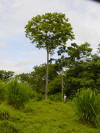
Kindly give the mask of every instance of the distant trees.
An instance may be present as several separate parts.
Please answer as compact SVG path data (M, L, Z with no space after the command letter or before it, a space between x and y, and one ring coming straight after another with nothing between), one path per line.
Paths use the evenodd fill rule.
M0 70L0 80L7 81L14 76L14 72L10 71Z
M63 66L64 68L63 74L64 72L63 79L63 90L66 95L67 93L67 96L72 98L77 92L79 90L82 88L89 88L94 89L96 88L100 93L100 87L99 89L100 83L100 56L98 50L98 48L96 53L93 53L89 43L84 43L80 45L78 45L75 43L70 43L72 44L65 49L62 49L62 51L60 51L62 55L61 58L57 59L54 63L55 64L49 64L49 73L48 80L49 82L48 86L49 90L48 91L49 95L52 95L60 93L61 95L62 81L62 75L61 71ZM37 66L36 65L31 73L22 74L18 75L19 79L23 82L25 81L29 83L36 92L44 95L45 91L44 90L46 78L45 70L46 68L46 64L41 64L43 65ZM63 53L64 51L64 55Z
M47 14L39 15L38 15L32 18L25 27L26 31L26 37L28 37L31 41L31 42L35 44L38 49L42 48L46 49L47 55L47 59L46 76L46 82L45 99L49 98L48 97L48 70L49 58L49 54L53 54L54 50L58 47L62 47L66 45L66 43L68 40L72 40L74 38L74 34L73 34L71 25L68 21L68 18L66 18L65 14L61 13L45 13Z
M22 82L28 82L31 86L32 84L32 87L35 91L39 93L44 94L45 91L44 90L46 78L46 73L45 72L46 68L46 64L43 64L39 66L35 66L32 72L30 73L23 73L15 76ZM58 66L57 68L56 64L49 64L49 74L48 78L49 82L53 81L58 75L58 70L59 72Z
M29 82L30 84L31 77L30 73L20 73L22 74L17 74L16 77L19 81L24 82Z

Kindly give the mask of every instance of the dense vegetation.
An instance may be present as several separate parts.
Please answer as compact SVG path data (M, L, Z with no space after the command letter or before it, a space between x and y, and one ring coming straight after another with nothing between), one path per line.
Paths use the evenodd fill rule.
M59 55L54 58L48 58L47 64L42 64L39 66L34 66L32 73L24 73L16 75L11 71L0 71L0 131L3 133L33 133L31 132L40 133L78 133L76 132L85 133L98 133L100 126L100 77L100 46L99 44L96 52L92 49L90 44L86 42L79 45L75 43L70 43L67 47L65 44L68 39L74 39L74 37L70 23L68 23L68 19L66 19L64 14L51 13L41 16L37 16L32 18L32 22L30 21L26 27L26 35L34 42L38 42L36 47L41 48L45 48L49 54L53 55L57 53ZM65 32L60 39L61 32L57 27L53 30L58 20L60 21L59 25L60 27L62 22L64 26L59 29ZM67 96L67 103L62 102L64 94ZM44 101L45 97L49 99ZM34 31L30 31L33 27ZM66 33L66 29L70 31ZM49 31L47 31L48 26L49 26ZM45 29L44 24L47 25ZM48 22L52 20L52 23ZM34 23L36 28L34 29ZM46 83L46 89L44 88ZM57 17L60 15L61 18ZM55 32L51 34L50 32ZM37 21L37 25L35 22Z
M85 133L98 133L100 125L100 105L99 107L100 99L99 92L100 80L100 66L99 45L96 53L92 52L92 49L88 43L83 43L85 44L78 45L75 43L70 45L67 49L63 50L58 59L53 59L53 63L50 61L49 68L49 82L48 86L49 90L49 97L48 101L44 101L45 95L45 88L46 76L45 78L46 63L39 66L35 66L31 73L23 73L18 75L12 76L15 74L12 72L8 73L8 72L2 70L0 85L0 130L3 133L29 133L34 132L39 133L43 132L58 133L66 132L71 133L78 133L76 132ZM64 92L67 96L67 102L65 103L62 102L62 79L63 77ZM64 68L63 70L62 72L62 68Z
M64 51L65 52L61 54L60 58L56 59L54 59L53 63L50 63L49 66L49 78L48 76L49 82L49 86L48 84L49 90L49 95L59 93L61 93L61 86L62 72L62 68L64 68L63 72L64 86L64 92L68 97L72 97L73 98L77 92L78 91L82 88L91 88L92 90L97 89L99 94L100 78L100 58L98 50L98 48L96 53L92 52L93 51L89 44L87 43L83 43L85 44L78 45L75 43L65 49ZM26 74L25 73L17 75L18 79L19 79L23 82L24 81L28 82L36 92L38 92L42 94L44 94L45 89L45 78L46 72L45 74L46 64L42 64L42 65L34 67L33 72ZM99 46L98 47L99 49Z

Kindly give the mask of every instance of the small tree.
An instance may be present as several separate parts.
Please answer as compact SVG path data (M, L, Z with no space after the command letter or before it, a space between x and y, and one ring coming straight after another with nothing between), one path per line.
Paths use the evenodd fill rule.
M47 60L46 77L46 82L45 99L49 98L48 97L48 70L49 58L49 54L53 52L54 49L60 46L63 46L67 43L65 42L74 38L74 36L72 30L71 24L69 23L67 17L66 19L65 14L59 13L46 13L43 15L38 15L32 18L25 27L26 37L28 37L32 42L33 43L35 44L38 49L42 48L46 49L47 53Z

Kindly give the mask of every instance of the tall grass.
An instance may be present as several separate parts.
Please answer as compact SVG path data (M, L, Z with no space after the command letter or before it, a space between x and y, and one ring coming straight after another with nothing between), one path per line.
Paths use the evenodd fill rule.
M90 89L85 89L81 90L77 95L76 102L77 107L77 111L79 118L83 121L87 123L93 124L94 126L98 126L98 122L100 121L97 121L97 117L100 111L100 105L99 107L100 103L100 98L96 95L95 91L93 91Z
M5 99L6 93L6 87L4 86L6 86L4 82L2 81L0 81L0 101L3 101Z
M20 83L16 80L18 79L14 79L8 83L8 103L12 105L17 108L23 107L25 102L26 102L31 98L32 94L32 89L28 83Z
M0 121L0 129L1 133L19 133L19 132L16 126L13 122L7 121Z

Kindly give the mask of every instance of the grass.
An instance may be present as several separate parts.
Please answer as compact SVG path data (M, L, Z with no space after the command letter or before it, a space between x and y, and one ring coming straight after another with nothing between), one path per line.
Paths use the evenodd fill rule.
M100 123L98 120L99 120L98 117L99 115L100 117L100 105L99 107L100 103L100 98L99 98L100 96L96 94L96 92L88 88L89 89L82 89L77 95L76 99L77 113L79 115L80 119L86 123L86 122L91 124L96 127L98 127Z
M32 90L31 86L26 82L21 83L23 82L18 82L18 80L16 79L14 79L10 81L7 86L8 92L7 90L8 94L7 92L8 98L7 96L8 100L8 103L12 105L16 108L20 108L25 106L24 105L28 100L29 102L29 100L32 96L33 91Z
M13 127L14 131L14 132L9 130L8 132L6 130L6 133L43 133L98 133L100 132L99 129L93 128L91 126L81 123L75 113L75 106L73 102L69 102L65 104L60 102L44 101L30 101L30 102L26 104L25 108L18 110L15 109L8 105L4 104L5 107L6 105L9 109L9 119L7 120L0 120L0 125L4 125L2 124L8 121L8 124L6 125L12 125L9 127ZM0 127L1 132L4 133L5 133L3 129L1 128ZM11 114L10 112L11 110ZM14 128L13 126L14 124Z

